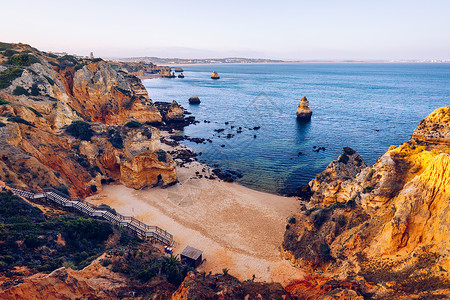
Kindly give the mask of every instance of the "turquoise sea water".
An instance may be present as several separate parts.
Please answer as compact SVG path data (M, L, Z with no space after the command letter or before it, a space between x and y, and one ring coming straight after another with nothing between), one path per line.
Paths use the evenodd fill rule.
M182 133L192 137L211 138L213 143L199 144L186 141L184 143L202 154L199 159L212 167L216 163L220 168L242 172L244 176L238 182L251 188L273 193L288 193L305 184L324 169L332 160L340 155L343 146L349 146L358 151L368 164L372 164L392 145L398 145L409 139L418 122L437 108L450 105L450 64L263 64L259 65L199 65L183 66L185 79L151 79L143 81L153 101L176 101L192 113L200 123L186 127ZM311 122L304 124L296 122L296 108L302 96L308 97L313 114ZM187 104L189 96L199 96L202 102L197 106ZM222 77L218 80L209 79L214 69ZM313 146L326 147L326 151L314 152ZM220 134L213 130L222 128L226 129ZM241 133L236 132L239 126L243 128ZM248 129L260 126L259 130ZM227 134L235 135L226 139Z

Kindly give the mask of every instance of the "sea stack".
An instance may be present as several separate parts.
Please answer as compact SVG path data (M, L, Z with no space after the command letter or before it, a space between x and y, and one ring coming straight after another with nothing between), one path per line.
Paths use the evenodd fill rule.
M212 79L219 79L220 78L219 74L215 71L213 71L211 78Z
M309 108L309 102L306 97L303 97L300 102L297 109L297 120L302 121L310 121L312 115L312 111Z
M193 96L189 98L189 104L200 104L201 102L198 96Z

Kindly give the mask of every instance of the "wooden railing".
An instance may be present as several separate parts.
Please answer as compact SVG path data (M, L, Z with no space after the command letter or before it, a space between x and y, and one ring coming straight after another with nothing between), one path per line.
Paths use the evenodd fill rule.
M133 217L128 216L124 216L107 207L98 207L78 197L71 197L59 191L52 188L34 189L17 185L9 184L8 186L12 189L14 193L27 199L36 199L45 198L62 206L73 208L92 217L102 217L110 223L130 230L142 238L159 242L171 246L174 244L173 235L172 235L158 226L150 226L140 221Z

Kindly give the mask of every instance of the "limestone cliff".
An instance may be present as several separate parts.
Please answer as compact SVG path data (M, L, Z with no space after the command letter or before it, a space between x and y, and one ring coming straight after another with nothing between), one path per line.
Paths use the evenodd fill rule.
M302 266L319 266L329 276L354 282L360 282L367 293L374 293L380 298L406 295L447 294L450 290L450 279L448 273L450 266L450 223L448 217L450 193L450 107L444 107L436 110L419 124L410 140L398 147L392 146L374 165L365 167L356 153L343 153L348 157L335 160L309 184L313 194L304 213L292 217L296 220L288 225L283 245L285 257Z
M146 89L138 78L121 71L117 71L108 63L99 59L83 59L68 55L61 57L43 52L24 44L7 44L10 51L0 52L0 58L4 63L0 70L2 80L0 88L0 159L0 180L37 187L51 186L82 197L89 195L101 189L102 184L121 181L128 186L138 188L156 185L160 180L162 185L176 182L176 167L170 155L166 154L162 163L155 152L160 151L159 130L149 125L163 121L161 114L149 98ZM69 124L83 120L91 122L93 137L86 140L75 138L68 134L65 129ZM130 127L124 125L131 121Z

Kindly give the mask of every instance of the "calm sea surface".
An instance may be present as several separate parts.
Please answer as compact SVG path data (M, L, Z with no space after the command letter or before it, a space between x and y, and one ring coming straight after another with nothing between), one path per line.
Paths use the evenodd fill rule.
M238 182L251 188L268 192L283 194L295 191L298 187L308 182L342 152L342 147L348 146L358 151L368 164L372 164L392 145L398 145L409 139L418 122L437 108L450 105L450 64L264 64L260 65L201 65L183 66L185 79L151 79L143 81L153 101L176 101L192 113L200 123L186 127L183 134L193 137L211 138L213 143L200 144L184 141L186 145L203 154L198 158L208 165L241 172L244 176ZM302 96L308 97L313 114L311 122L302 125L296 121L296 108ZM189 96L199 96L202 103L197 106L188 104ZM221 80L211 80L210 75L215 70L221 75ZM314 152L314 147L325 147L326 151ZM226 130L220 133L213 130L222 128ZM238 127L242 127L242 133L237 133ZM226 134L231 134L232 138L226 138ZM253 130L257 125L261 129Z

